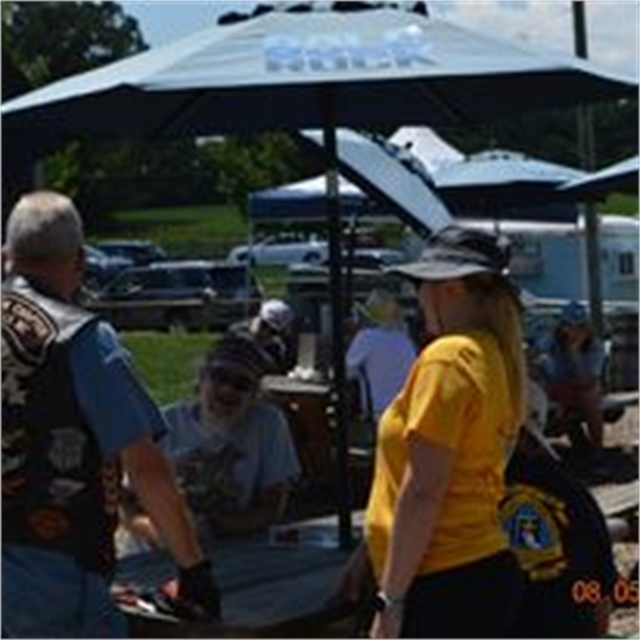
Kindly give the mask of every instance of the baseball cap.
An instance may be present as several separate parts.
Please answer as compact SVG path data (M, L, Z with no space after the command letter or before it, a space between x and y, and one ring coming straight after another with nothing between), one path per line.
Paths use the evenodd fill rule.
M446 227L430 237L420 259L416 262L395 266L387 270L416 280L444 280L464 277L485 272L506 275L510 257L510 243L507 237L473 229L467 229L453 225Z
M560 318L561 322L572 326L576 326L588 323L589 321L589 317L585 306L578 301L572 300L563 307L561 311Z
M273 329L279 332L286 330L293 320L294 314L290 306L281 300L277 299L270 299L262 303L259 313L259 317Z
M206 371L220 370L231 371L240 374L256 382L260 380L264 375L273 369L273 363L271 358L255 339L243 334L227 334L218 342L209 349L205 356L204 367Z

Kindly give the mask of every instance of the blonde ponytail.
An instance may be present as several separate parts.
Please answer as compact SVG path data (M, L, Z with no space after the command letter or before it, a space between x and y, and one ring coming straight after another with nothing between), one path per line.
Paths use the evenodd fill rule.
M485 328L493 334L498 342L504 359L514 419L508 438L515 440L520 426L524 424L527 413L526 408L526 365L523 344L523 337L520 308L513 291L502 277L491 274L480 274L465 279L470 293L475 296L483 311Z

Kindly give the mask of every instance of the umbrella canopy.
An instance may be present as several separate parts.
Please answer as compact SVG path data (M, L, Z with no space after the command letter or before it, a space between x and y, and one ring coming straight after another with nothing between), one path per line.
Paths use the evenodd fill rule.
M639 173L640 167L639 156L638 155L609 166L598 171L570 181L559 187L559 193L578 199L587 199L603 197L614 191L621 191L638 196Z
M519 48L416 13L390 8L374 8L357 12L265 13L245 21L225 26L212 26L176 42L55 83L3 104L1 108L3 131L38 135L44 142L49 136L74 137L89 135L158 138L273 129L295 130L323 126L327 152L328 216L332 310L333 386L335 390L339 481L348 487L343 312L340 235L341 231L337 183L335 131L336 125L360 127L474 122L550 107L558 107L610 97L636 96L636 83L599 72L587 63L573 59L561 60ZM349 495L341 495L340 541L346 547L350 541Z
M471 197L484 196L498 201L513 194L534 193L538 191L556 191L555 187L568 181L583 177L585 173L578 169L530 157L524 154L506 150L492 149L468 156L464 160L441 167L433 174L434 185L444 197Z
M508 219L545 220L575 222L578 210L573 203L559 193L558 186L572 180L583 177L585 173L578 169L531 157L514 151L492 149L468 156L461 161L440 167L433 175L434 186L438 193L457 215L465 217L483 217Z
M448 153L444 161L433 162L435 156L423 149L422 155L413 154L414 146L406 143L400 147L393 143L397 135L386 141L377 136L366 136L344 128L337 131L338 145L337 153L340 169L368 194L391 205L400 218L422 235L452 222L447 209L457 217L474 219L483 218L556 222L576 222L578 213L576 205L558 192L558 185L570 179L585 175L583 171L528 157L517 152L493 150L466 157L458 152L459 159L454 161L452 153ZM302 132L302 136L321 148L324 144L321 132ZM423 158L435 169L427 171ZM402 139L410 141L406 134ZM434 132L435 140L440 140Z
M261 129L299 129L319 126L325 120L329 99L319 99L318 85L322 85L331 96L335 117L342 126L370 127L395 125L476 122L523 112L636 93L636 83L598 71L583 60L554 58L480 35L440 20L397 9L379 8L356 12L267 13L240 23L224 26L215 25L173 43L52 84L2 105L3 129L71 135L134 136L187 136Z
M385 203L389 210L393 211L419 234L424 236L453 223L449 211L430 187L430 177L419 159L404 147L399 147L379 136L367 136L345 128L341 128L336 131L337 143L337 158L341 171L365 192L373 196L376 201ZM302 139L321 149L325 147L324 136L320 130L307 130L299 133Z

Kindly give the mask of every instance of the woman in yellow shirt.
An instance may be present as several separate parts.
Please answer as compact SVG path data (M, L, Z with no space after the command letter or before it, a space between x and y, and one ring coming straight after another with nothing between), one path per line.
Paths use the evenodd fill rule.
M525 414L525 370L518 298L504 274L509 258L508 247L501 237L450 226L432 237L420 261L393 269L416 283L418 299L429 333L438 337L420 353L403 387L380 419L374 478L366 514L364 547L355 555L345 585L355 581L366 558L372 566L378 589L374 604L376 612L370 632L373 638L414 637L504 637L517 611L523 579L500 522L498 506L504 494L504 474L508 452L514 444Z

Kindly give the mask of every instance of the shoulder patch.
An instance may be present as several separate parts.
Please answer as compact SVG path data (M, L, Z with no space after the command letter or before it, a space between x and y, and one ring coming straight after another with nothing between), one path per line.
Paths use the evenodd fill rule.
M511 547L517 555L520 565L532 581L548 580L557 577L567 568L567 562L562 540L562 532L568 525L565 507L565 503L553 496L530 485L515 484L507 488L507 496L502 504L500 513L504 528L508 535Z

